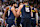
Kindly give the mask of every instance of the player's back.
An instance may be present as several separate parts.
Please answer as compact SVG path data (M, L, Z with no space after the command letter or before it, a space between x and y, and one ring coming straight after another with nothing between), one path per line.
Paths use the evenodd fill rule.
M29 10L31 10L29 5L24 5L21 11L22 13L22 18L31 18L31 11Z

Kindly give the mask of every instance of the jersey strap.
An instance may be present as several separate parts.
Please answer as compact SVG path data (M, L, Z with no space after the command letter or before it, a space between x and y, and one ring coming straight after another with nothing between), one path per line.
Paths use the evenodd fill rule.
M35 12L35 9L33 7L32 12Z
M12 7L10 7L9 9L10 11Z

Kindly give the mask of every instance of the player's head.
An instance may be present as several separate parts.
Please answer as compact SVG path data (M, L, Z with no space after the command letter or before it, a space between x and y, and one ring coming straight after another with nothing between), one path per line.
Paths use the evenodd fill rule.
M19 2L19 5L22 5L23 3L24 2Z
M16 2L11 1L10 0L9 5L13 6L15 3Z
M34 7L34 4L30 4L32 3L28 4L33 7Z
M14 6L17 7L17 3L15 2Z
M28 1L24 1L24 4L27 5L28 3Z
M28 3L28 1L24 1L24 3Z

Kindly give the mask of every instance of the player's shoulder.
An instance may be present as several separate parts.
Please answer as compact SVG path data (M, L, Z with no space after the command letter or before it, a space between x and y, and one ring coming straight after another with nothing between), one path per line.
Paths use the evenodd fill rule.
M16 9L15 8L13 5L11 8L11 11Z
M19 6L21 7L25 5L23 5L23 4Z
M8 8L10 7L6 7L6 10L10 9Z
M11 8L12 9L14 9L13 5Z

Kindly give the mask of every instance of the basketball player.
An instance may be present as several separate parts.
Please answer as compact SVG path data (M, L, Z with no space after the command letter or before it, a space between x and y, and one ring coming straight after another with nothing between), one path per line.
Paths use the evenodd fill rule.
M15 7L15 2L11 2L10 4L12 7L11 6L9 10L9 7L7 7L5 13L4 11L3 19L4 19L7 11L9 11L8 18L7 17L6 21L8 25L8 27L10 27L14 24L15 26L15 22L14 21L17 14L16 13L15 9L14 5Z
M21 16L20 18L21 13L21 11L19 16L17 18L17 27L20 27L21 20ZM19 5L23 4L24 3L20 2ZM17 8L16 10L17 12L19 8Z
M31 8L32 8L32 16L31 16L32 18L31 19L32 22L31 22L32 23L32 27L35 27L36 25L37 24L38 27L38 11L37 8L35 8L31 5ZM37 16L36 16L37 15ZM37 18L36 18L37 17Z
M22 27L31 27L31 10L29 4L28 6L28 1L25 1L25 4L23 6L22 4L20 5L18 10L17 13L18 17L20 14L20 10L22 14L21 22L22 24Z

